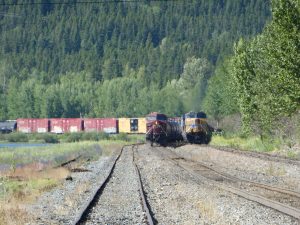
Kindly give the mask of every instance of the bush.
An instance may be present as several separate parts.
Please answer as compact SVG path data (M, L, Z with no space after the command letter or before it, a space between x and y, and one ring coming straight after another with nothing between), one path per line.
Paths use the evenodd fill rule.
M7 140L10 142L28 142L28 136L26 134L20 133L12 133L7 136Z
M129 138L127 134L125 133L120 133L115 135L111 138L114 140L127 141L128 143L129 139Z
M94 132L86 132L88 133L83 133L82 138L82 140L86 140L89 141L87 140L95 141L99 141L100 137L99 139L99 134Z
M68 135L66 139L66 142L78 142L80 141L82 137L82 133L72 133L68 134Z
M45 143L59 143L59 141L57 135L53 134L44 134L42 135L42 139L43 139Z

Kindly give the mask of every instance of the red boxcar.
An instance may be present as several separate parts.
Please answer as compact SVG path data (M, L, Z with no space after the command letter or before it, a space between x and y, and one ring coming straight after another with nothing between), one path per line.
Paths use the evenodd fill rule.
M50 132L54 133L58 133L75 132L79 132L83 131L83 120L80 118L51 118L50 121Z
M49 119L45 119L29 118L24 118L20 119L17 119L17 129L19 132L28 133L44 133L49 132Z
M84 130L87 132L98 132L113 133L117 133L118 131L118 120L115 118L88 118L84 119Z

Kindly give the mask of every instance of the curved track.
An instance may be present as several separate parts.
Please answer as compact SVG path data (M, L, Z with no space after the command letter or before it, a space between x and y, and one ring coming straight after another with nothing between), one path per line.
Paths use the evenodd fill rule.
M278 187L272 186L237 178L230 175L222 172L214 165L208 165L202 162L189 160L178 155L166 147L163 151L158 148L156 148L161 156L165 158L189 173L196 177L204 177L216 185L220 188L252 201L254 201L270 208L272 208L287 215L291 216L300 220L300 193L291 190L283 189Z
M105 189L107 188L110 181L113 176L116 176L115 171L115 169L121 158L122 154L124 154L125 148L129 148L131 152L132 156L132 162L134 165L139 186L140 203L141 203L143 210L143 215L141 216L145 217L145 222L150 225L155 224L156 224L156 220L153 217L143 189L143 186L139 170L135 162L134 155L134 150L138 147L138 143L137 145L131 145L123 146L123 147L117 156L105 180L100 184L98 189L94 191L89 199L86 203L82 208L76 217L75 221L71 224L83 224L87 222L88 220L89 215L94 207L98 204L99 203L97 203ZM127 200L130 201L130 199Z

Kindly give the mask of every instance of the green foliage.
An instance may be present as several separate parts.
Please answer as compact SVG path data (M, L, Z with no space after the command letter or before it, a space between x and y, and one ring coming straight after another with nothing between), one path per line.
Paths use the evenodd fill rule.
M28 136L26 134L20 133L12 133L8 135L7 136L7 140L10 142L28 142Z
M235 137L213 136L211 144L213 145L220 146L226 146L243 150L248 150L252 151L265 152L275 151L279 149L283 144L281 140L279 139L266 139L262 140L261 138L257 137L246 137L248 138L242 137Z
M82 140L97 141L104 140L108 140L109 138L109 134L102 132L86 132L88 133L83 133L81 139Z
M236 95L233 90L234 89L228 69L230 69L230 65L228 61L223 62L225 63L219 65L216 69L213 77L208 81L208 85L207 90L204 101L203 106L204 111L212 118L218 122L226 116L231 115L238 112L238 108L236 100Z
M71 142L78 142L80 141L82 137L82 133L68 133L67 135L66 142L70 143Z
M241 39L235 47L235 55L232 61L233 63L232 76L238 101L243 118L244 126L248 131L252 128L259 128L260 135L270 135L272 130L273 126L279 126L276 122L283 116L288 116L296 113L300 106L300 42L300 28L299 24L300 10L300 6L299 1L279 0L272 3L273 18L272 22L266 27L263 33L247 43Z
M43 139L45 143L59 143L59 141L57 135L53 134L44 134L42 135L42 139Z
M117 134L111 137L112 140L126 141L127 143L129 140L129 136L125 133L120 133L118 134Z
M53 5L47 4L51 0L42 0L44 4L15 6L15 5L4 7L0 16L0 44L0 119L13 119L21 117L77 117L94 116L101 117L124 116L142 116L154 110L164 112L173 116L192 109L197 110L202 107L208 80L212 73L214 66L232 52L232 43L240 37L249 37L261 31L269 15L269 2L264 0L243 1L243 5L234 1L216 1L194 0L187 2L159 2L150 1L95 4L59 4ZM178 80L182 76L185 94L178 95L174 89L173 80ZM15 1L9 0L7 4Z

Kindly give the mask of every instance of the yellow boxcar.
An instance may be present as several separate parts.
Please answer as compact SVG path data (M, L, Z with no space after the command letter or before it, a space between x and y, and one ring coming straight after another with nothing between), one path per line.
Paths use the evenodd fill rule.
M144 118L119 118L119 132L122 133L127 133L131 134L138 133L146 133L146 119Z
M138 118L138 133L145 134L146 134L146 118Z

